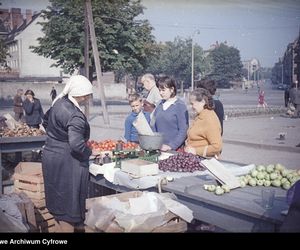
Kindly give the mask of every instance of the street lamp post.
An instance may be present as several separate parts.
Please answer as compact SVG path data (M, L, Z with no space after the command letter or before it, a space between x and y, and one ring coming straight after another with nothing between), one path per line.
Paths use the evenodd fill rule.
M196 34L200 34L200 32L201 31L198 30L194 31L194 32L191 39L192 41L191 40L192 44L192 49L191 53L192 51L191 60L191 89L193 92L194 88L194 43L193 39L194 41L194 37Z
M281 69L281 84L283 84L283 64L282 62Z

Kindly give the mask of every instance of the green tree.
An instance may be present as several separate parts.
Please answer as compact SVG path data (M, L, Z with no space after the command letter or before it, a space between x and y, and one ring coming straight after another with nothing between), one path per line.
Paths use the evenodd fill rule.
M240 54L239 50L233 47L227 45L223 43L221 43L218 47L211 51L208 57L211 61L211 66L212 70L210 73L213 79L217 81L225 80L226 81L236 80L240 80L243 74L242 69L243 66L241 61Z
M169 41L164 44L157 45L158 47L156 57L152 58L147 70L157 75L166 74L172 76L176 79L178 83L182 81L186 88L190 86L191 82L191 63L192 59L191 55L192 53L191 47L192 49L191 39L183 39L176 37L173 42ZM202 48L196 44L194 47L194 76L206 74L204 73L208 71L208 66L207 62L204 57L204 53Z
M152 28L147 20L140 20L136 17L144 12L140 0L133 1L125 0L116 0L112 1L102 0L92 0L92 7L95 26L95 31L97 38L97 44L101 60L101 66L103 71L115 71L119 77L126 73L130 73L134 75L139 75L147 65L148 55L152 53L154 38L151 34ZM51 5L41 13L46 20L40 23L45 36L39 39L39 45L32 48L35 53L56 60L55 66L62 66L66 73L72 73L74 70L84 66L84 0L50 0ZM90 49L90 57L92 58L92 49ZM92 65L94 65L93 58Z
M5 44L4 40L1 37L0 40L0 64L3 65L5 66L3 67L7 67L6 61L6 57L9 55L7 47Z

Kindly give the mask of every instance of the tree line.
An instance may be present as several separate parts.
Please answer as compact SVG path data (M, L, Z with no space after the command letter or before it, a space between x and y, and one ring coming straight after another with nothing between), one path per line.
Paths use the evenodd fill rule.
M92 5L98 49L100 54L102 71L111 71L115 73L117 82L127 74L137 81L138 77L147 71L157 75L166 74L174 77L187 88L191 83L192 39L176 37L173 42L157 43L152 33L153 28L148 20L141 19L144 9L140 0L117 0L113 1L101 0L93 0ZM72 73L77 69L84 68L84 42L85 38L84 23L84 0L49 0L50 4L41 14L45 21L40 22L45 36L38 38L39 45L30 47L33 52L56 61L54 65L62 67L65 73ZM239 50L225 43L221 43L212 50L205 51L198 44L194 44L194 72L195 80L208 76L222 84L222 80L226 82L240 80L243 75L241 59ZM89 55L91 72L95 72L95 67L90 46Z

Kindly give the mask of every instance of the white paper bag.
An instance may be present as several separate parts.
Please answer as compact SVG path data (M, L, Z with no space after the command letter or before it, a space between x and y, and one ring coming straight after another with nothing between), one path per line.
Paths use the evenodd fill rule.
M150 126L143 113L144 112L140 112L137 116L136 120L133 122L133 126L137 129L138 133L138 134L143 135L154 135L154 134Z

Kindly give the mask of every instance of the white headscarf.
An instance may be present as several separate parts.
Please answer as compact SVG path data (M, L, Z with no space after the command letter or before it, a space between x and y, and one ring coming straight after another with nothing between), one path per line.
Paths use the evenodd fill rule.
M92 89L92 85L90 81L84 76L80 75L74 75L76 76L71 76L62 92L55 99L52 104L52 107L56 101L66 95L68 95L68 99L77 107L82 111L78 103L73 97L85 96L93 93Z

